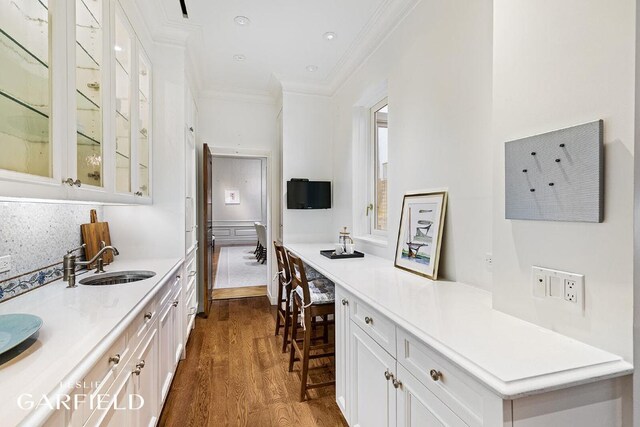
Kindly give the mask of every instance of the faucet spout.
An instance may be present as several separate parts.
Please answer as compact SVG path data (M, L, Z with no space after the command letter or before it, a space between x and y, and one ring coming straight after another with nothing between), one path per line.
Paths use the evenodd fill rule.
M94 257L87 261L78 261L76 255L72 253L87 246L84 244L78 248L67 252L63 258L63 281L69 282L67 288L76 288L76 266L86 266L92 264L97 260L102 260L102 254L108 250L111 250L114 256L119 255L119 251L113 246L106 246L103 241L102 247Z

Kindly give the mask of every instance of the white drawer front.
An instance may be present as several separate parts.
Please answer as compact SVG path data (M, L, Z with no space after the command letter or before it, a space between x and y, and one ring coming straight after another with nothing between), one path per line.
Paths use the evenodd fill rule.
M98 395L104 395L115 379L125 366L130 356L131 350L127 343L125 334L122 334L114 344L102 355L94 366L87 374L84 379L85 393L89 397L93 399Z
M480 385L476 383L466 374L445 360L424 344L402 329L398 328L398 349L397 360L403 366L443 402L459 417L467 424L471 426L483 426L483 392ZM432 370L436 377L432 377Z
M355 298L350 301L351 315L351 319L357 324L370 336L391 355L395 358L396 352L396 331L395 324L374 309Z
M151 325L157 316L158 302L160 298L156 295L145 307L141 312L139 312L132 322L128 330L129 346L134 349L140 342L149 329Z

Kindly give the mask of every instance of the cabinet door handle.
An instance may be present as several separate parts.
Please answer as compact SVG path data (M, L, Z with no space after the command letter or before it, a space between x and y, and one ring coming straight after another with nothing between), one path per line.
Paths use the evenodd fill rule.
M430 376L433 381L438 381L442 378L442 374L441 372L434 369L433 369L431 370L430 371Z
M174 308L178 306L179 302L180 301L176 300L172 303L172 307L174 307Z
M78 186L76 187L81 187L82 183L80 179L76 179L76 182L75 180L74 185Z
M394 378L394 375L389 372L389 370L386 370L384 374L385 377L387 381Z
M371 317L366 316L364 319L365 323L368 324L372 324L373 320Z
M145 361L144 360L140 360L139 363L136 364L136 367L132 373L139 376L141 372L145 365Z
M342 305L344 306L348 305L348 300L345 298L344 297L341 301Z
M149 320L152 318L152 313L150 312L148 312L144 314L144 319Z
M136 191L134 194L137 196L141 196L144 194L140 191Z
M397 389L402 387L402 382L394 378L392 381L394 388L396 388Z
M110 362L108 363L113 363L116 365L120 363L121 358L120 354L116 354L114 355L109 357L108 361Z

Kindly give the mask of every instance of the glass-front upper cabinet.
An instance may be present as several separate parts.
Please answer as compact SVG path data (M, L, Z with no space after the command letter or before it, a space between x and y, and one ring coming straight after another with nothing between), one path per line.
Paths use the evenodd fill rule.
M0 114L0 169L10 172L48 178L53 178L53 155L51 135L51 115L49 13L47 0L0 0Z
M116 183L116 193L130 193L132 180L131 144L132 116L131 106L132 94L132 84L133 53L134 39L128 21L119 8L116 8L115 17L115 43L114 47L115 55L115 121Z
M136 194L140 196L150 196L150 176L149 172L150 168L151 120L151 69L150 64L143 52L139 47L138 70L138 118L139 122L138 131L138 189Z
M102 77L104 25L103 14L103 0L76 0L76 80L77 148L76 152L77 176L83 184L103 187L103 122L102 118L103 92L103 86Z

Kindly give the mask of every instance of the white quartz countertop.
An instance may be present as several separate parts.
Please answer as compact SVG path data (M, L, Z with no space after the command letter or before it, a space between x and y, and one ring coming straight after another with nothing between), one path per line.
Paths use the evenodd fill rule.
M321 255L319 250L332 248L333 244L285 244L287 248L342 288L376 309L464 370L502 398L510 399L632 373L633 366L616 355L493 309L489 292L464 284L447 281L433 281L396 268L392 261L368 254L363 258L331 260Z
M66 393L75 381L80 381L92 365L93 356L98 357L120 334L126 325L125 319L135 315L157 292L167 275L176 271L182 261L178 259L123 260L117 257L114 262L105 267L106 272L134 270L148 270L156 272L155 277L132 283L103 286L87 286L78 284L76 288L66 289L67 283L60 280L0 303L0 314L25 313L36 315L42 318L43 322L37 341L24 352L9 361L0 358L0 402L2 425L35 424L45 414L45 410L33 411L20 409L17 399L22 393L29 393L36 402L43 396L52 396L60 392ZM78 281L95 273L88 273L76 277Z

